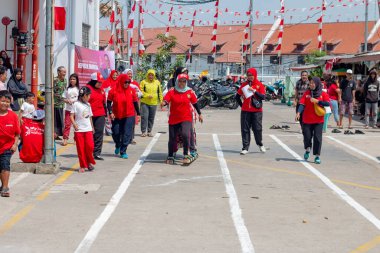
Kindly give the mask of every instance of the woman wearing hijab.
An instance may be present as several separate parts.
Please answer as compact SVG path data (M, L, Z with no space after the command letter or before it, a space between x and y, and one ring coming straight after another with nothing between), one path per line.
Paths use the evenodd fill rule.
M9 91L12 95L13 99L12 108L12 110L17 112L20 110L20 106L24 103L24 99L26 94L28 91L26 86L22 81L22 70L17 68L16 68L8 82L7 86Z
M103 135L105 126L106 106L106 96L104 90L101 88L104 81L102 75L98 72L91 74L91 79L87 86L91 91L91 96L89 102L91 106L92 114L92 119L94 130L94 156L95 160L105 160L101 156L103 141Z
M315 163L320 165L321 161L320 158L322 143L322 134L324 121L324 117L323 113L319 113L324 109L323 107L330 105L330 99L327 93L322 91L322 85L321 81L319 77L313 77L309 84L309 88L304 94L300 100L300 105L296 115L296 120L300 120L300 114L303 113L303 132L305 153L304 154L304 159L307 160L309 159L311 148L313 145L313 154L315 157Z
M145 136L153 137L152 130L154 123L157 107L162 101L162 90L160 81L156 77L156 73L153 69L149 69L147 73L145 79L140 83L140 87L142 91L143 95L141 99L141 112L142 116L141 123L141 133L142 131L141 137L147 137Z
M247 70L247 81L243 83L237 92L236 97L237 102L241 107L241 131L243 148L240 154L244 155L248 154L251 139L251 135L250 130L253 130L255 140L261 152L265 154L266 149L262 142L262 123L263 113L262 102L265 98L265 87L257 78L257 71L254 67Z
M135 114L137 114L138 121L140 117L140 112L138 102L138 100L135 89L131 87L131 80L127 74L120 75L118 84L110 91L107 102L107 109L112 121L112 136L115 143L115 154L124 159L128 159L128 155L126 152L128 145L132 142L133 127L135 123Z
M174 153L177 144L176 139L177 135L180 134L183 141L183 152L184 156L183 163L185 165L190 164L195 158L189 155L191 131L193 120L193 115L191 106L195 108L199 116L199 121L203 124L203 117L197 103L197 98L192 89L187 86L189 78L187 74L179 74L174 89L169 90L160 106L162 107L170 104L169 125L168 157L166 161L167 164L174 164Z
M173 77L168 81L167 86L167 90L171 90L170 89L175 87L176 82L178 75L183 74L188 74L188 69L183 67L178 67L174 72Z
M134 89L135 89L138 99L138 103L140 104L140 98L142 97L142 93L140 88L140 84L135 80L133 78L133 70L131 69L126 69L123 73L128 75L131 80L131 82L130 86ZM135 123L133 127L133 131L131 144L135 145L136 144L137 144L135 140L135 128L137 124L138 126L139 121L137 121L137 116ZM134 115L136 116L138 115Z
M104 81L102 85L102 89L105 91L106 97L107 99L110 90L115 87L117 86L119 73L115 70L112 70L109 77ZM112 126L110 117L107 114L105 125L105 132L107 136L113 135L112 134Z

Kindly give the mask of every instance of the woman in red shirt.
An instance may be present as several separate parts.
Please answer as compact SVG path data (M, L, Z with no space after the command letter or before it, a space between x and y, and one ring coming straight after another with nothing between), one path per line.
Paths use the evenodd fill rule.
M340 126L339 123L339 106L338 106L341 100L341 92L339 88L339 81L338 77L335 77L334 81L330 86L328 89L328 93L332 110L332 114L334 115L334 119L338 127Z
M105 126L106 106L106 98L105 91L101 88L104 81L105 81L100 73L96 71L96 73L91 74L91 79L87 86L91 91L91 96L89 101L93 115L92 119L94 128L94 160L105 160L101 156L103 141L103 135Z
M247 81L242 84L237 93L236 98L237 102L241 107L241 131L243 148L240 154L245 156L248 152L249 148L251 139L251 135L250 130L253 130L255 140L261 152L264 153L267 151L262 142L262 119L263 115L262 102L265 98L265 87L257 78L257 71L254 67L247 70ZM243 103L241 99L241 98L243 98Z
M128 145L131 143L133 134L133 127L135 123L135 114L137 114L138 122L140 118L140 112L138 102L138 100L135 89L131 87L131 80L127 74L120 75L118 84L109 93L107 101L107 107L110 117L112 121L112 136L115 143L115 154L124 159L128 159L128 155L126 152Z
M177 144L176 139L177 135L181 134L183 141L183 155L184 153L183 165L189 164L195 159L189 153L190 140L191 136L193 117L192 106L195 108L199 116L199 121L203 124L203 117L197 103L197 98L193 90L186 85L189 79L187 73L178 75L174 89L169 90L165 96L164 100L161 104L161 108L166 105L170 105L169 124L169 136L167 164L174 164L174 153Z
M307 160L309 159L311 147L313 146L313 154L315 157L315 163L320 165L321 161L320 158L322 143L322 135L324 120L324 115L320 116L316 114L314 106L318 106L322 107L329 106L330 100L328 94L322 91L322 85L321 81L319 77L313 77L309 85L309 90L306 91L300 101L300 106L297 112L296 116L296 120L300 120L300 114L303 113L303 126L304 146L305 150L304 159Z

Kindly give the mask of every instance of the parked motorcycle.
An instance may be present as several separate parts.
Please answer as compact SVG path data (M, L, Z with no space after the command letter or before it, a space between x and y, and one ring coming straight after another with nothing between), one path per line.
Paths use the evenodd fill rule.
M266 88L266 92L265 99L267 101L280 99L282 98L285 87L282 80L278 80L280 81L276 81L273 85L271 83L265 84Z
M198 104L201 109L208 105L208 106L213 107L225 107L231 109L237 109L239 105L238 104L235 98L236 94L236 90L225 87L221 87L217 85L208 85L207 88L202 91L201 95L198 100Z

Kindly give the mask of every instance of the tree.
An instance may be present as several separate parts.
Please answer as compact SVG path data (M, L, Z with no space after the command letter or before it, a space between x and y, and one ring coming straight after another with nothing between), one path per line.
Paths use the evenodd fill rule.
M177 44L177 39L175 36L171 36L167 37L163 34L157 34L156 39L160 40L161 44L157 52L154 56L153 62L149 62L150 58L151 57L144 54L141 60L141 64L137 74L139 80L145 79L145 75L149 68L153 68L156 72L156 76L158 80L162 83L164 80L168 80L170 76L174 71L176 67L184 66L185 62L185 55L177 55L176 60L173 64L169 61L171 58L171 54L173 49Z
M306 64L312 64L319 65L319 60L317 60L318 57L322 57L327 55L328 54L324 51L321 51L317 50L312 52L306 56L305 60ZM310 75L313 76L315 76L322 77L323 73L323 71L322 66L318 66L318 67L310 71Z

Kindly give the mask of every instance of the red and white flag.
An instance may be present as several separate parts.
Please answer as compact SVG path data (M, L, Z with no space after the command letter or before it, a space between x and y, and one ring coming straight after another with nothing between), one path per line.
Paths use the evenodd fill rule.
M54 11L54 54L59 53L65 46L68 40L66 30L66 14L67 0L55 0Z

